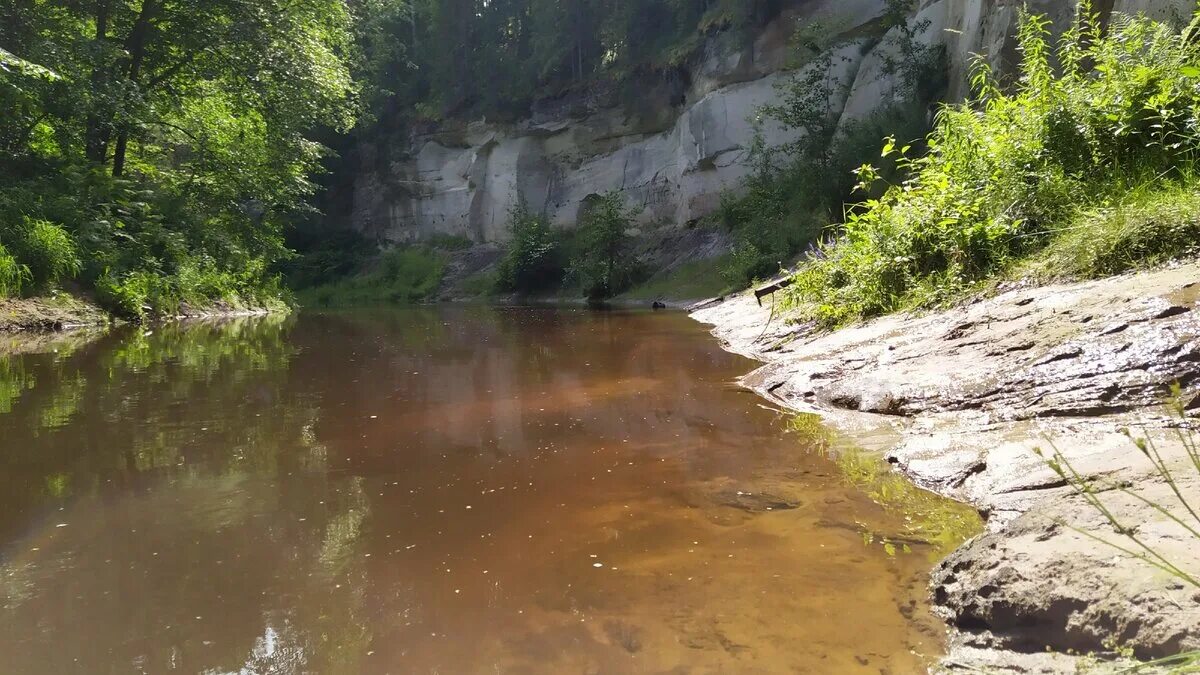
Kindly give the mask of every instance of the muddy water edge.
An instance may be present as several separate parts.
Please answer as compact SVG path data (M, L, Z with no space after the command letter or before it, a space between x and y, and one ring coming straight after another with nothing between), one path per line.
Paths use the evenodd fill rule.
M188 323L15 345L0 356L0 650L12 672L443 672L710 672L913 673L925 670L944 651L944 627L928 610L927 577L935 562L979 526L973 511L918 490L811 419L782 414L732 383L755 364L724 351L704 329L681 313L450 306Z

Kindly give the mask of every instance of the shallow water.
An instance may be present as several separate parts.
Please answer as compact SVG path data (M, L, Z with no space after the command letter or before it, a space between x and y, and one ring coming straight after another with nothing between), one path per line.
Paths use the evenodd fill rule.
M451 307L387 310L162 327L41 345L0 360L0 671L18 673L299 673L629 673L920 672L942 650L942 627L926 610L925 578L939 551L913 535L913 514L873 496L826 454L828 438L809 424L797 425L731 383L754 364L722 351L703 329L681 314Z

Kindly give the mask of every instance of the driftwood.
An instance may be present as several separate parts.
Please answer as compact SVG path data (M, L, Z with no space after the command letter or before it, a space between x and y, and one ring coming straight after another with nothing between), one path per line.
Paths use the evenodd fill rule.
M754 295L760 307L762 303L761 301L764 296L770 295L780 290L789 286L793 283L792 277L788 276L770 282L754 289Z

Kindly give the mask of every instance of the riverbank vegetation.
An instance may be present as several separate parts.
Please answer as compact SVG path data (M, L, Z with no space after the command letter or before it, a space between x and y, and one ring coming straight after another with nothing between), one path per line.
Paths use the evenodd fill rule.
M792 142L768 146L760 131L748 154L751 176L737 191L724 194L714 220L732 233L735 243L729 259L719 270L729 285L740 286L778 274L796 255L819 239L828 224L842 222L845 203L854 198L856 187L852 172L865 161L877 156L880 139L885 136L916 137L928 132L926 109L946 88L944 53L928 39L929 22L909 22L914 3L909 0L889 0L877 29L883 33L878 49L893 55L883 66L883 74L895 83L894 104L861 119L844 119L837 101L847 100L853 82L841 74L844 55L839 55L836 32L817 20L802 26L793 37L795 74L780 83L776 102L760 108L756 125L775 124L796 134ZM884 175L894 175L893 164L880 167Z
M975 97L966 104L942 107L923 154L890 140L881 153L900 167L901 180L889 183L877 169L866 165L859 171L860 189L884 191L850 208L845 225L800 266L788 295L794 306L830 326L905 308L942 304L997 278L1034 273L1045 278L1066 274L1082 277L1110 274L1192 253L1200 242L1200 220L1196 219L1197 153L1200 148L1200 86L1200 50L1195 41L1197 22L1181 30L1147 19L1113 15L1106 26L1085 2L1073 25L1052 48L1047 19L1032 14L1023 17L1018 37L1022 57L1016 86L1005 89L984 64L977 66L973 80Z
M296 300L304 307L345 307L390 304L410 304L430 299L437 290L442 280L445 262L442 253L432 247L418 246L406 246L392 248L371 261L363 271L323 284L296 290Z
M593 197L585 204L580 222L571 230L552 228L545 215L533 212L523 200L516 198L508 220L509 239L494 276L494 292L527 296L554 293L576 293L593 302L605 301L631 288L643 275L632 249L632 239L628 233L635 215L624 203L621 193L611 192Z
M314 139L319 130L346 131L354 121L352 17L347 5L337 0L308 0L298 3L221 0L197 3L103 0L92 3L5 3L0 14L0 172L0 295L42 293L65 284L92 294L111 311L132 318L175 311L182 305L273 301L284 295L272 266L289 255L281 237L285 224L308 208L306 200L316 188L310 179L326 149Z

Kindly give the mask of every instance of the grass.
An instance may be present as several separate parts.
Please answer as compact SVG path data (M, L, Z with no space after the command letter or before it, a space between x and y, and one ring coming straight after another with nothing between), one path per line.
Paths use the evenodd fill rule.
M422 247L402 247L393 249L383 254L367 272L333 283L297 291L296 298L300 305L311 307L344 307L389 304L405 304L421 302L430 298L438 289L443 278L445 262L443 256L436 252Z
M1044 249L1016 269L1015 275L1044 280L1063 278L1092 278L1117 274L1131 270L1155 266L1182 257L1189 257L1200 253L1200 184L1190 180L1135 189L1112 205L1089 208L1068 220L1061 233Z
M1195 252L1200 155L1200 53L1196 22L1182 31L1148 19L1113 15L1107 33L1085 1L1074 24L1053 47L1046 18L1025 15L1017 36L1022 56L1016 87L1003 90L987 68L979 65L972 81L977 95L966 104L943 106L921 157L908 146L888 140L881 154L905 176L894 185L870 165L860 168L860 189L881 195L850 207L844 226L800 267L786 297L801 313L832 326L908 308L945 305L991 281L1020 271L1024 266L1041 275L1101 276Z
M29 283L30 279L29 268L21 263L0 243L0 298L16 295L20 293L23 287Z
M620 300L647 301L667 299L680 300L702 299L721 295L733 290L733 286L727 282L720 272L729 262L732 256L728 254L715 258L692 261L681 265L664 274L658 274L620 296Z
M485 298L493 295L496 291L497 284L494 273L489 271L483 271L463 279L459 284L457 290L466 296L474 298Z
M1150 436L1136 437L1126 429L1126 434L1137 451L1151 462L1156 477L1170 487L1174 500L1168 503L1158 503L1148 499L1132 486L1107 480L1094 479L1081 475L1056 447L1048 457L1038 448L1037 453L1044 458L1050 468L1107 523L1112 535L1102 535L1059 520L1060 524L1099 544L1123 553L1199 591L1200 577L1186 571L1178 561L1170 559L1143 541L1138 532L1139 523L1124 520L1110 509L1102 498L1103 492L1114 491L1134 498L1179 527L1180 536L1200 550L1200 504L1182 488L1181 477L1190 473L1200 481L1200 435L1189 427L1180 387L1175 385L1170 408L1182 423L1173 430L1186 458L1182 466L1172 467ZM1122 673L1160 672L1200 673L1200 651L1184 653L1118 670Z

